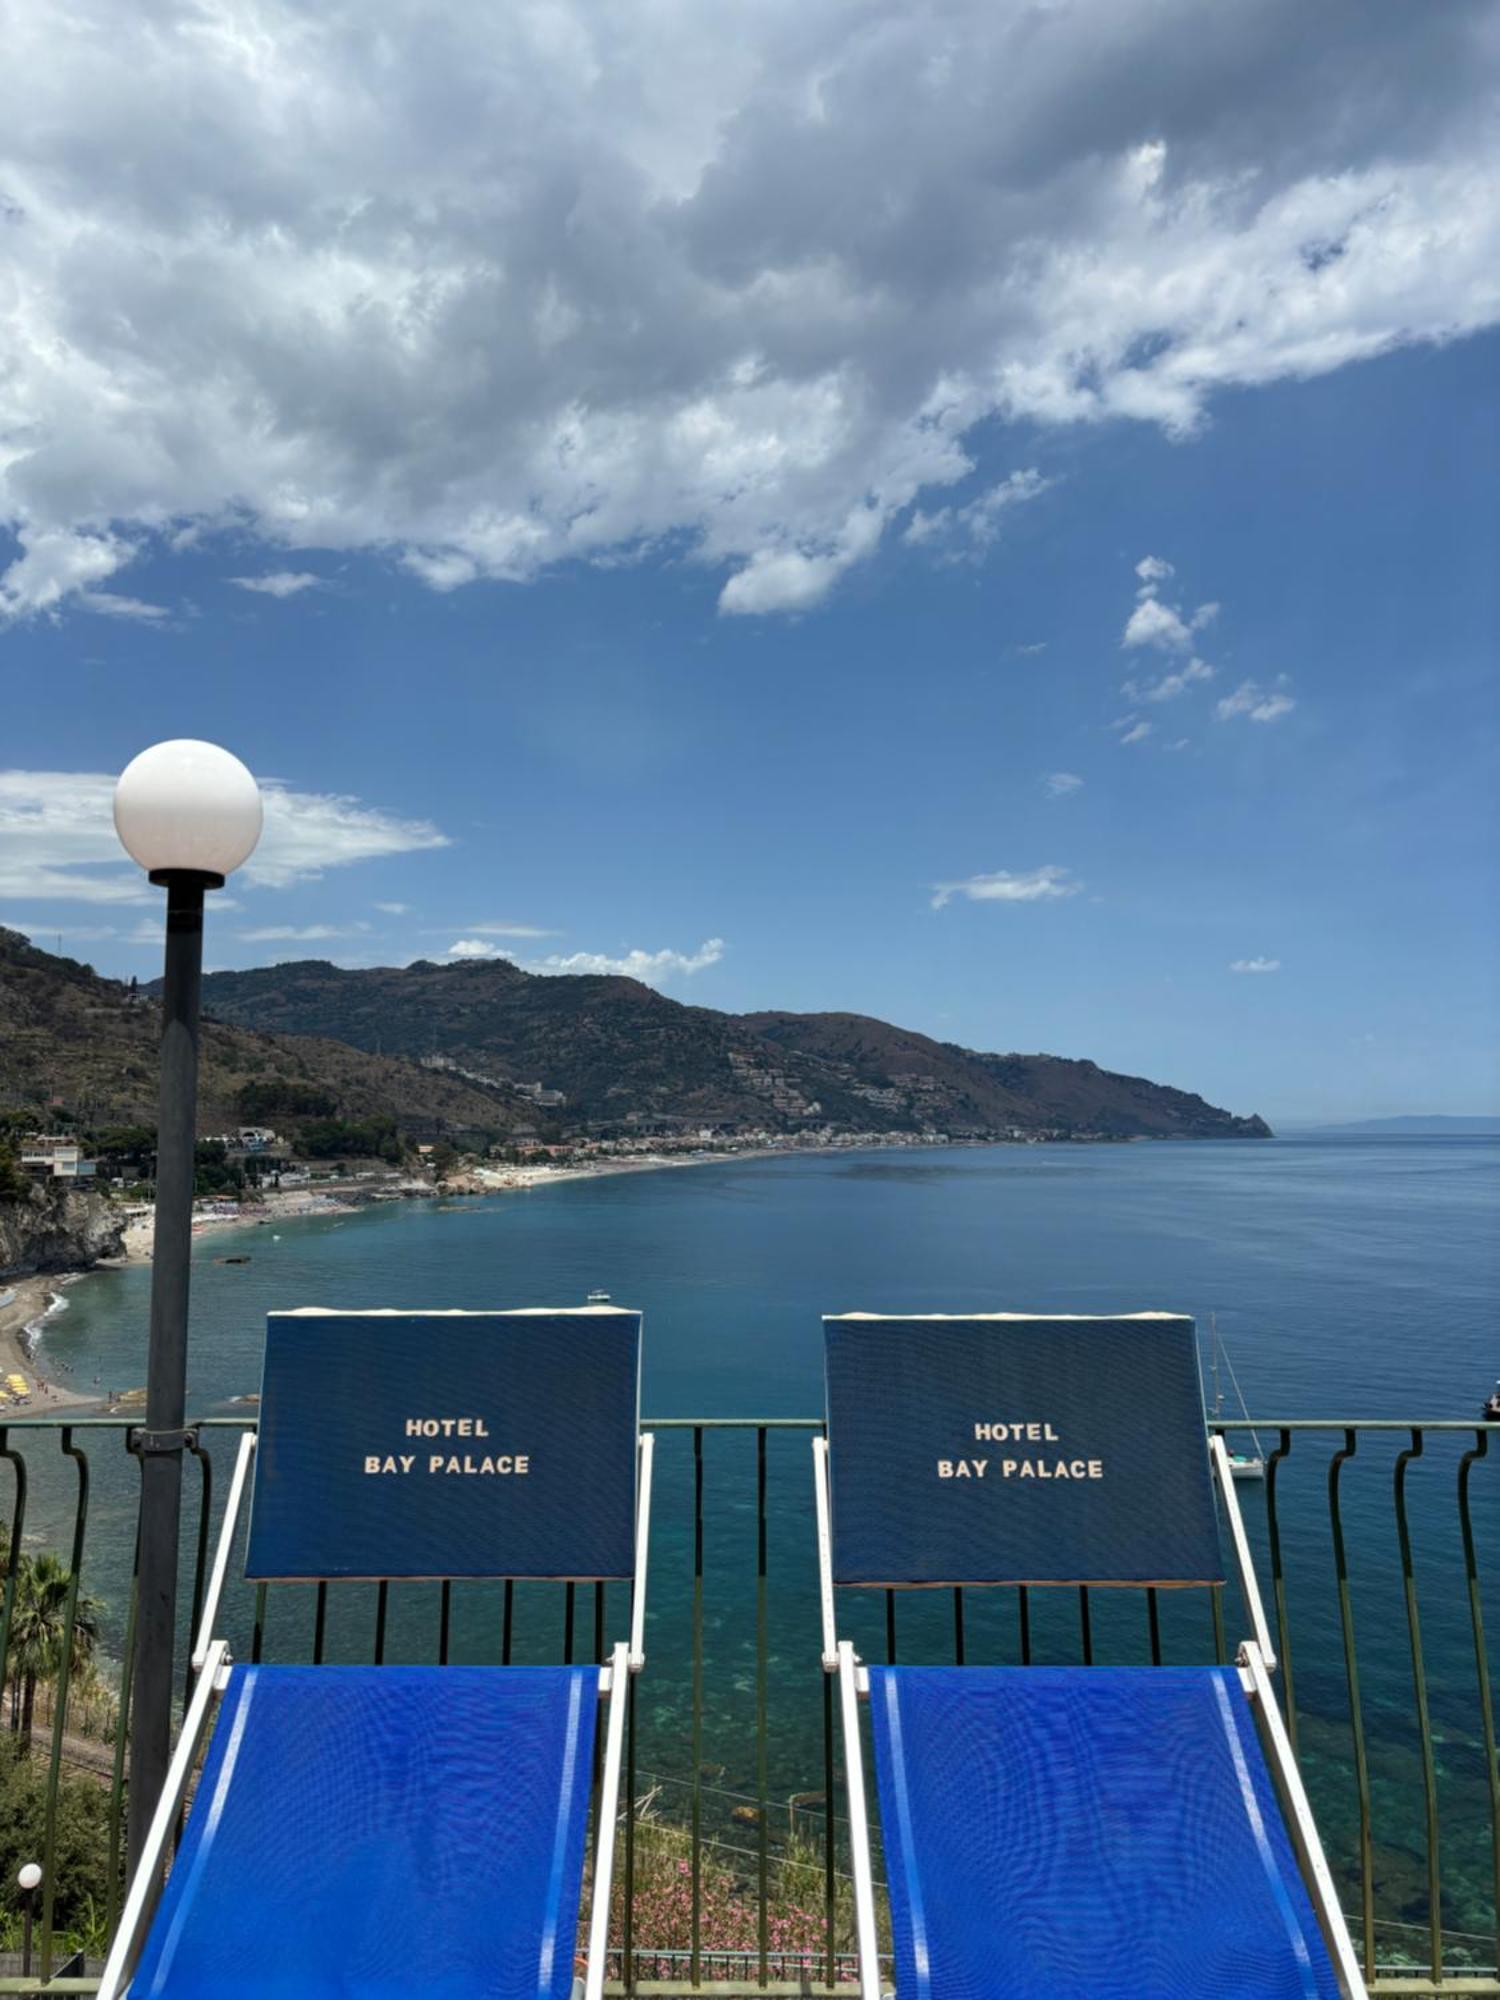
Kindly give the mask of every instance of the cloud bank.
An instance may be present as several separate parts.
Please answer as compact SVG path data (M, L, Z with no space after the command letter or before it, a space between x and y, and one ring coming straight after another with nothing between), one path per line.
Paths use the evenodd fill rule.
M114 829L111 807L116 778L104 773L43 772L0 769L0 898L15 901L78 901L97 904L158 903L160 894L122 851ZM404 818L344 796L299 792L273 780L261 782L266 818L260 845L234 880L249 886L284 887L321 876L327 869L359 861L450 845L447 836L428 821Z
M288 551L382 551L437 589L658 552L713 566L726 613L811 608L922 506L962 546L982 546L1016 498L1002 426L1026 424L1028 460L1051 427L1132 419L1190 437L1220 389L1315 376L1410 342L1450 340L1500 320L1500 141L1486 111L1500 37L1486 0L1431 6L1254 0L1208 10L1197 0L940 0L810 8L796 0L557 0L547 7L483 9L462 0L144 0L13 0L0 90L0 491L0 620L54 613L69 602L129 617L104 586L159 540L223 530L303 586ZM991 498L973 490L981 426Z

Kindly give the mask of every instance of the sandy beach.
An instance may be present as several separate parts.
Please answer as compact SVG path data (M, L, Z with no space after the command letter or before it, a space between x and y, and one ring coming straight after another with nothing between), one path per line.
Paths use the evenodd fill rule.
M7 1398L0 1410L0 1420L10 1417L36 1417L64 1409L95 1405L100 1399L61 1385L50 1376L44 1360L39 1368L31 1353L33 1331L65 1295L65 1279L61 1274L0 1279L0 1347L0 1388ZM29 1386L26 1398L17 1398L4 1380L13 1373L21 1375Z
M236 1215L195 1213L192 1238L233 1233L293 1220L345 1215L393 1199L458 1197L533 1190L579 1179L709 1164L732 1158L760 1157L758 1150L730 1155L708 1153L643 1155L570 1166L472 1166L439 1188L418 1180L326 1190L272 1190ZM103 1399L59 1382L48 1366L45 1341L37 1341L45 1318L65 1308L66 1286L82 1272L0 1279L0 1372L0 1381L14 1370L29 1386L25 1401L8 1394L0 1416L33 1417L62 1410L101 1406ZM103 1261L99 1269L150 1263L153 1254L154 1215L147 1209L125 1223L123 1256Z

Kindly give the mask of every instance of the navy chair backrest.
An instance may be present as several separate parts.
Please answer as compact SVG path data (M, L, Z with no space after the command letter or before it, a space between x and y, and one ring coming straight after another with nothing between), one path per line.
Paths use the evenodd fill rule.
M834 1581L902 1587L992 1583L1205 1584L1223 1581L1194 1323L1184 1316L1147 1313L1113 1317L843 1315L824 1319Z
M246 1574L253 1579L533 1577L592 1580L630 1577L634 1568L641 1315L605 1306L574 1310L472 1313L296 1312L269 1316Z

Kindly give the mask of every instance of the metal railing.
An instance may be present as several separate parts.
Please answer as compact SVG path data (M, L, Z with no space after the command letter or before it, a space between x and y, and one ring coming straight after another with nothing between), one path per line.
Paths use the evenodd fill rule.
M1482 1423L1256 1420L1266 1451L1262 1497L1241 1489L1275 1623L1283 1709L1367 1977L1381 1994L1500 1995L1500 1769L1485 1622L1500 1616L1500 1454ZM616 1987L632 1992L846 1990L854 1975L841 1773L830 1685L820 1671L809 1419L666 1419L649 1423L659 1437L648 1666L630 1704L611 1969ZM31 1757L44 1874L34 1961L42 1978L82 1946L94 1972L119 1911L124 1845L125 1731L86 1741L69 1727L80 1598L102 1598L101 1652L129 1662L137 1485L125 1420L57 1417L0 1425L0 1521L10 1528L0 1607L0 1658L10 1662L24 1555L52 1547L70 1570L49 1695ZM224 1607L235 1649L247 1659L597 1659L628 1619L625 1585L239 1585ZM1227 1659L1240 1632L1232 1586L1207 1591L1006 1589L841 1594L840 1624L870 1660L1049 1661ZM230 1458L245 1420L211 1419L197 1426L183 1524L181 1692L191 1693L187 1633L198 1616ZM68 1784L91 1786L101 1857L91 1928L58 1904L59 1824ZM0 1993L41 1990L15 1974L0 1978ZM129 1708L128 1666L121 1667L119 1714ZM12 1670L1 1725L16 1705ZM73 1977L50 1990L89 1991Z

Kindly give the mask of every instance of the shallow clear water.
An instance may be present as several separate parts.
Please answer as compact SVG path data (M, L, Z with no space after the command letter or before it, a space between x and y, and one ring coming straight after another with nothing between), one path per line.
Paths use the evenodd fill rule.
M1500 1367L1500 1142L1479 1139L1311 1140L1035 1147L788 1157L578 1182L478 1201L400 1204L352 1216L228 1232L200 1243L194 1277L189 1409L209 1416L257 1387L265 1312L298 1306L493 1307L578 1304L596 1286L646 1315L645 1410L649 1416L814 1416L821 1402L820 1313L845 1310L1183 1311L1217 1320L1256 1416L1473 1420ZM691 1727L691 1434L663 1437L649 1674L641 1685L641 1770L667 1779L669 1803L696 1763L706 1767L727 1826L731 1792L756 1792L755 1436L710 1436L706 1444L703 1739L694 1752ZM1398 1436L1365 1442L1343 1478L1364 1713L1370 1735L1381 1915L1391 1923L1422 1918L1424 1828L1409 1641L1391 1497ZM1477 1742L1476 1672L1454 1494L1458 1460L1473 1435L1433 1443L1409 1473L1425 1659L1438 1742L1448 1924L1461 1929L1488 1923L1488 1806ZM1346 1690L1329 1532L1326 1467L1336 1439L1297 1440L1277 1479L1302 1756L1334 1849L1352 1855L1355 1829ZM772 1799L822 1790L823 1768L807 1438L799 1432L768 1441L764 1659L773 1721L765 1781ZM149 1271L131 1270L81 1280L45 1337L47 1361L70 1386L126 1388L143 1382ZM109 1601L116 1631L128 1577L134 1471L113 1446L95 1451L87 1583ZM1494 1642L1500 1646L1500 1482L1493 1459L1474 1470L1474 1521ZM495 1658L501 1617L497 1590L467 1585L454 1591L454 1655ZM436 1641L436 1591L416 1585L393 1595L392 1655L430 1657ZM952 1605L928 1595L900 1607L902 1657L951 1657ZM1017 1607L1009 1591L968 1605L969 1657L1014 1657ZM1142 1658L1144 1614L1117 1599L1095 1614L1100 1656ZM1077 1656L1077 1602L1054 1592L1032 1617L1039 1654ZM369 1652L371 1593L354 1586L330 1603L330 1648ZM556 1601L537 1599L516 1612L518 1651L556 1658L562 1631ZM1200 1604L1165 1608L1168 1652L1203 1657L1211 1636ZM306 1653L307 1592L270 1619L267 1653ZM40 1479L38 1525L58 1539L69 1489L57 1476ZM884 1646L883 1606L872 1601L848 1612L872 1656ZM1264 1554L1264 1487L1240 1487ZM593 1644L591 1594L580 1593L578 1645Z

